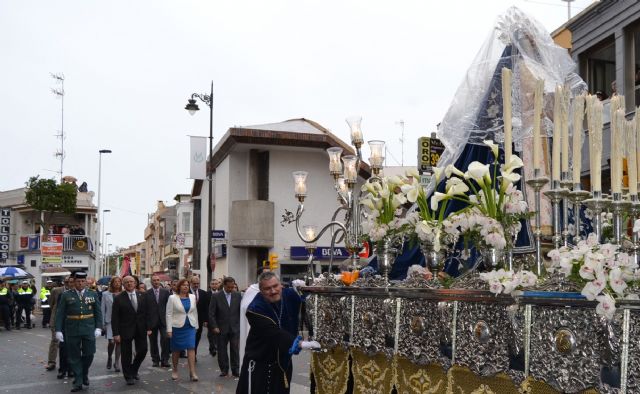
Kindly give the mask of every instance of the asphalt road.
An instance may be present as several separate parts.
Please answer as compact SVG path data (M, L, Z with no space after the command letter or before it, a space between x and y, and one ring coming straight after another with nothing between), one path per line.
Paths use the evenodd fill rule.
M170 379L171 371L167 368L153 368L149 353L140 369L141 379L132 386L127 386L121 374L106 369L107 351L107 340L103 337L97 338L97 350L90 372L90 385L82 393L211 393L220 394L234 393L238 380L231 377L221 378L216 358L208 355L208 341L204 334L200 344L197 368L199 382L190 382L185 358L180 360L179 373L181 378L175 382ZM45 370L51 330L41 328L39 316L34 329L7 332L0 328L0 347L2 351L0 359L0 392L25 392L68 393L72 386L70 379L56 379L56 370L49 372ZM309 353L304 351L294 358L293 381L291 387L291 394L309 393Z

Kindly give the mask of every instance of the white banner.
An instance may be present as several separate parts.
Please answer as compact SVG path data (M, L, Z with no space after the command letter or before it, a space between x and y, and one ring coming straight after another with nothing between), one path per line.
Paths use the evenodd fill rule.
M207 144L206 137L202 137L190 136L190 179L206 179Z

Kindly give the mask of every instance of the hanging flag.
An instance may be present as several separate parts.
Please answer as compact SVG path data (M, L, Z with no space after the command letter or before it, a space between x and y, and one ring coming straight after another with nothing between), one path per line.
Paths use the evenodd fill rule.
M190 136L190 179L206 179L207 146L206 137Z

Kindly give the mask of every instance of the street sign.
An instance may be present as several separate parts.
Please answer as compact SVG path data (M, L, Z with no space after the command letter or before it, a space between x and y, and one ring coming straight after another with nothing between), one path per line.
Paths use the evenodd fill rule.
M225 239L225 230L212 230L211 233L211 238L214 239Z
M433 137L420 137L418 140L418 169L421 171L430 171L432 167L436 166L445 148L440 140L432 136Z

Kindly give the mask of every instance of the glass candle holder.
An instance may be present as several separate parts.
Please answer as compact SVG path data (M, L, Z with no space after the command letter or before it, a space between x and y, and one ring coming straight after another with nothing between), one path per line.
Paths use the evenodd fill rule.
M306 181L307 176L309 172L303 171L296 171L292 173L294 181L294 191L296 197L305 197L307 192Z
M343 162L344 166L344 171L343 175L347 184L352 184L356 183L357 177L357 170L356 165L357 161L357 157L353 155L347 155L342 157Z
M361 128L362 116L352 116L345 119L350 128L350 132L352 144L358 148L362 145L363 141L363 136Z
M337 177L342 173L342 164L340 160L343 149L339 147L331 147L326 150L329 156L329 168L330 174Z

